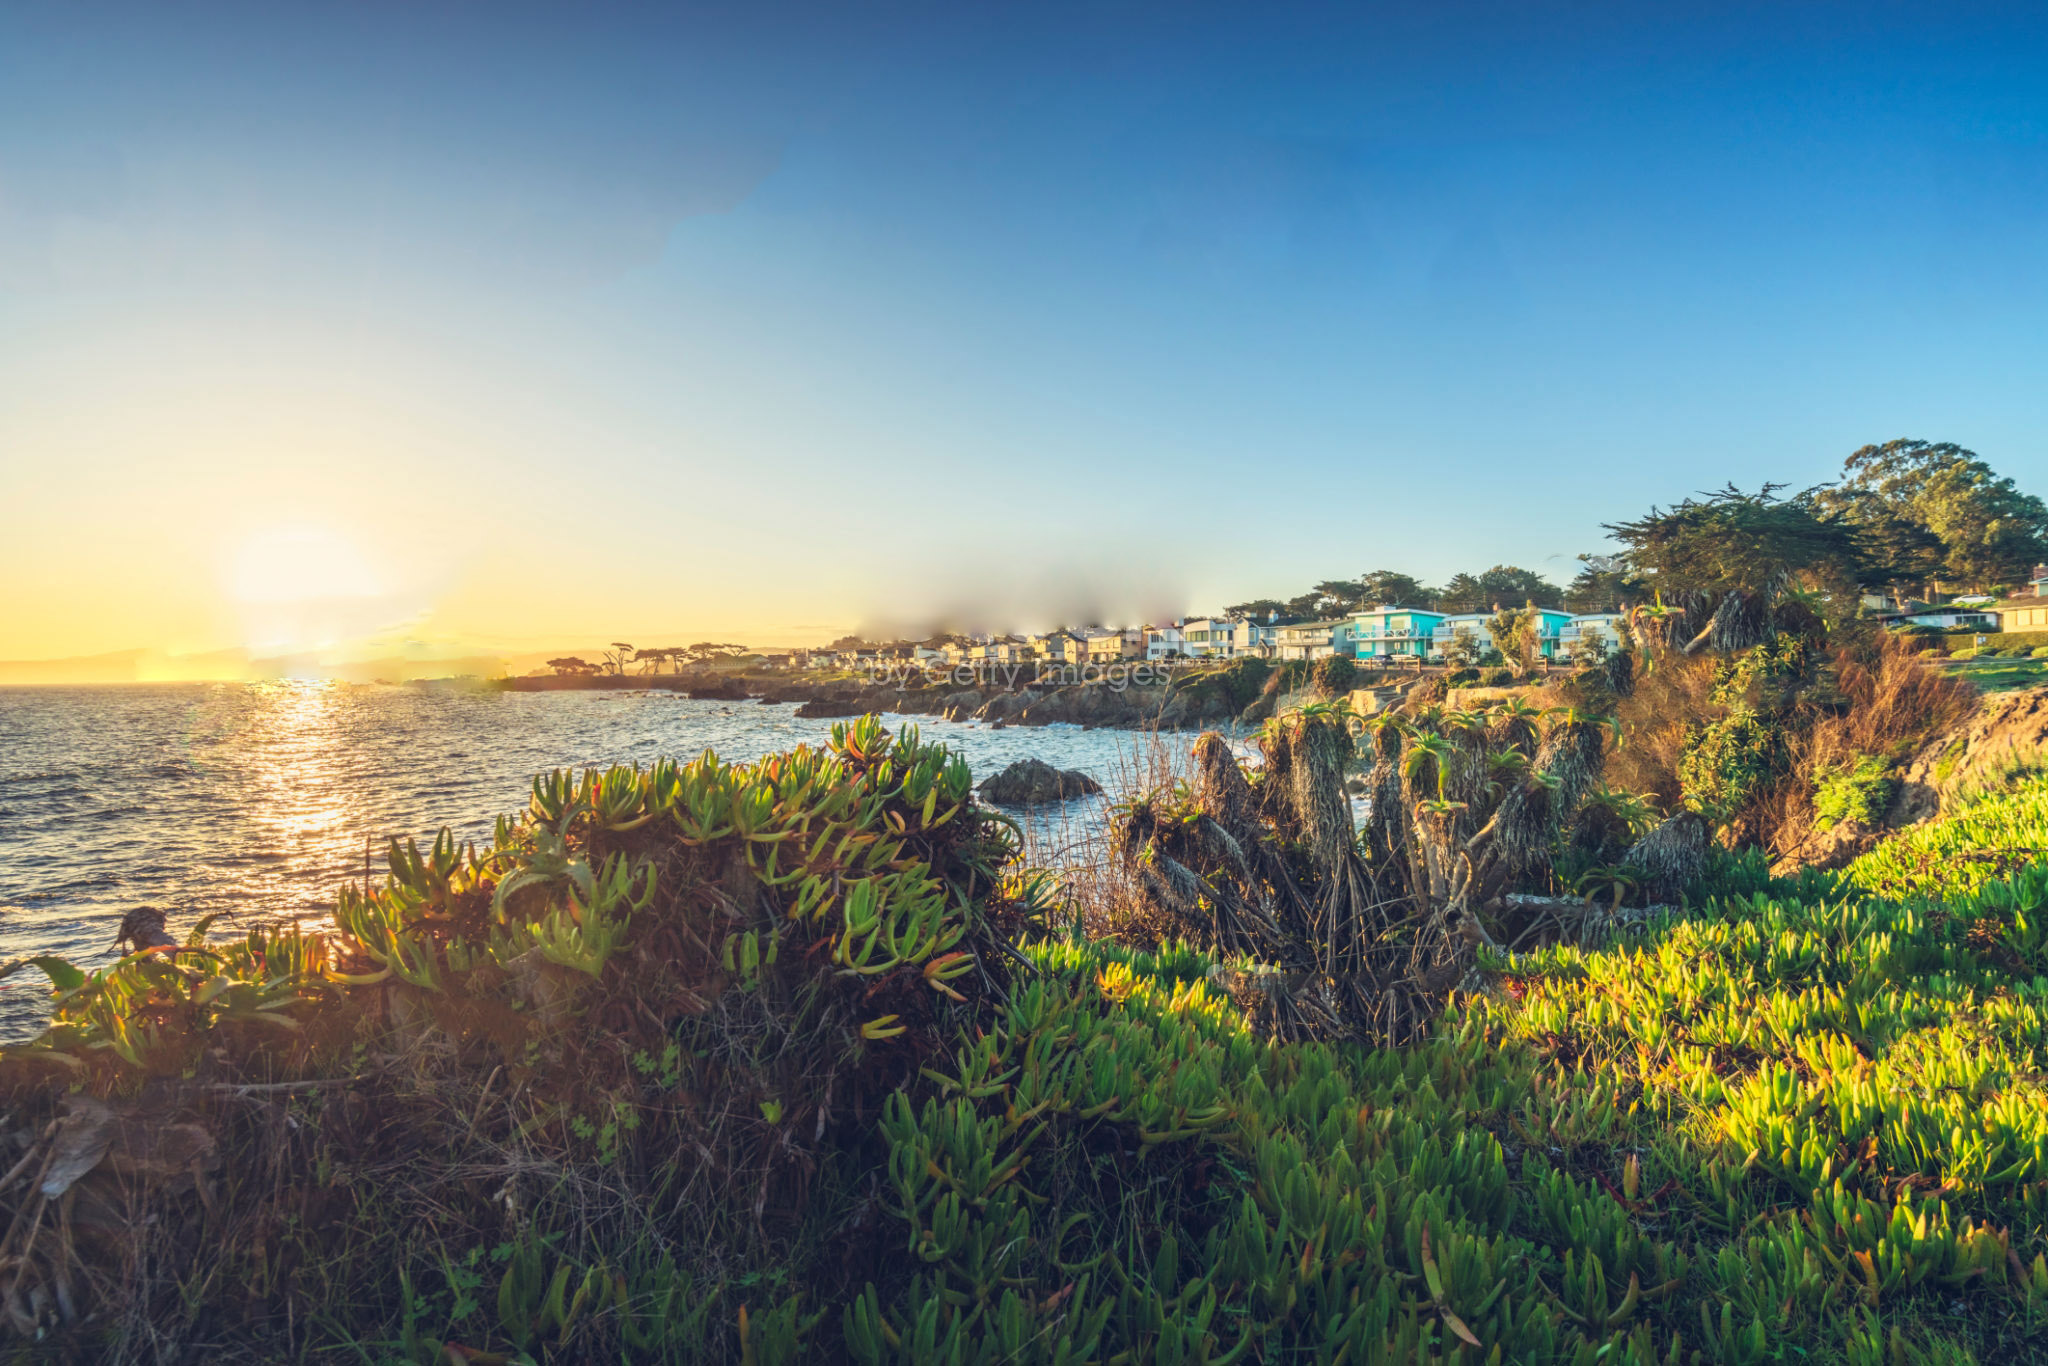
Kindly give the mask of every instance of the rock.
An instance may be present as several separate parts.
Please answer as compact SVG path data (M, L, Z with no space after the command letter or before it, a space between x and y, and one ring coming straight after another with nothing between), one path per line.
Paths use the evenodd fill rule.
M2048 763L2048 688L2036 687L1985 697L1973 714L1960 725L1930 742L1904 767L1900 791L1887 815L1886 824L1897 829L1938 815L1945 799L1962 789L1992 783L2014 769Z
M1846 820L1829 827L1811 829L1790 850L1772 862L1770 870L1773 876L1790 876L1805 868L1840 869L1875 846L1887 832L1858 821Z
M1000 722L1015 720L1034 703L1039 700L1040 693L1028 688L1015 692L998 692L981 705L975 713L976 719Z
M1018 761L982 783L979 789L985 800L999 805L1012 806L1036 805L1100 793L1102 789L1099 783L1078 770L1059 770L1039 759L1029 758Z
M748 701L749 694L743 685L731 680L722 680L715 682L690 687L685 690L688 697L699 700Z
M839 718L861 715L867 710L857 698L825 696L811 699L796 707L795 716L803 718Z

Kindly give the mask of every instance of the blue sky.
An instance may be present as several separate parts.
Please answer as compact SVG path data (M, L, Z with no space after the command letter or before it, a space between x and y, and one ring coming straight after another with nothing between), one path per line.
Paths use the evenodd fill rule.
M1607 522L1722 482L1819 482L1857 445L1901 435L1963 442L2037 492L2048 482L2048 11L1954 7L906 5L677 9L483 5L12 7L0 12L0 368L0 571L38 591L0 611L0 657L232 645L239 626L219 565L273 527L318 523L353 539L383 585L363 629L423 639L507 641L666 631L798 641L859 624L1165 614L1387 566L1432 579L1508 561L1567 576Z

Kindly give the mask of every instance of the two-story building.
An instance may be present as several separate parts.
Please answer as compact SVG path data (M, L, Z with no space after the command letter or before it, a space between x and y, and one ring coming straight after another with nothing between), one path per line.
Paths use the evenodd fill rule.
M1085 647L1085 662L1098 666L1145 657L1146 645L1145 633L1137 628L1119 629L1087 628L1081 633Z
M1313 660L1339 654L1350 656L1355 624L1347 619L1328 620L1280 625L1275 630L1275 642L1277 657L1283 660Z
M1449 614L1437 622L1431 633L1434 652L1440 654L1460 629L1472 631L1482 652L1496 649L1489 627L1497 612ZM1566 633L1578 618L1563 609L1535 608L1538 624L1538 655L1545 660L1562 658L1566 649ZM1616 614L1594 614L1611 618Z
M1144 657L1148 660L1161 660L1170 657L1179 657L1185 654L1185 641L1180 627L1175 624L1149 625L1144 628Z
M1376 609L1353 613L1348 621L1354 656L1361 660L1425 659L1429 656L1437 628L1448 619L1445 614L1421 609L1387 605Z
M1235 623L1227 619L1202 617L1183 620L1180 627L1183 654L1192 658L1231 657L1235 652Z
M1270 624L1243 619L1232 621L1233 631L1233 653L1240 657L1273 658L1276 652L1278 628Z
M1558 652L1569 657L1575 646L1596 641L1609 654L1617 652L1621 647L1623 640L1623 614L1616 612L1574 614L1558 633Z
M1056 630L1027 638L1035 659L1048 663L1061 665L1084 661L1086 654L1086 642L1074 633L1064 630Z

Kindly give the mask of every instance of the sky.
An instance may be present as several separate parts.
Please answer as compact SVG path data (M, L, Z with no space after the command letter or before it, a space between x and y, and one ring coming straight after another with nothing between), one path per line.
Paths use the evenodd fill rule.
M1961 442L2037 493L2048 478L2048 10L2019 6L880 4L855 6L0 4L0 630L0 661L95 655L540 649L615 639L807 644L846 632L1168 617L1388 567L1431 580L1512 562L1567 580L1609 523L1723 483L1819 483L1857 446L1900 436Z

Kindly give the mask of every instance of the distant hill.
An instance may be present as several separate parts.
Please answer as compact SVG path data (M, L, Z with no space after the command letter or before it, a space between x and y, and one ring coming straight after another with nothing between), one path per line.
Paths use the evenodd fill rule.
M236 681L288 677L333 678L354 683L391 682L470 675L487 678L503 676L508 670L508 658L495 654L473 654L436 658L387 657L334 663L309 655L252 660L242 649L182 655L141 649L55 659L0 661L0 686L143 683L177 681Z

